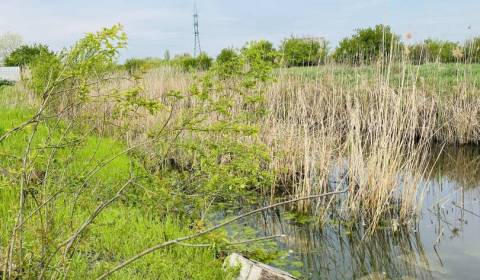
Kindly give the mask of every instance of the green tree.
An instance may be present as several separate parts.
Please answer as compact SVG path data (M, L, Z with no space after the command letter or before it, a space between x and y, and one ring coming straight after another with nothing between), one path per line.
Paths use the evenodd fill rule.
M418 44L417 42L417 44L413 44L408 46L407 51L407 55L411 63L418 65L426 62L426 52L425 45L422 43Z
M283 58L283 62L287 67L296 66L309 66L316 65L324 63L327 53L327 43L322 40L317 40L309 38L298 38L292 37L283 41L280 51L281 51Z
M258 41L253 41L249 42L242 48L241 52L244 57L249 61L255 61L260 59L273 65L276 64L278 53L274 47L272 43L266 40L260 40Z
M432 62L443 63L449 63L456 62L463 58L463 51L459 44L454 42L438 40L428 39L423 42L409 46L409 57L411 61L415 64L419 64Z
M221 51L217 57L216 56L215 66L217 69L218 76L222 79L226 79L234 76L240 73L242 67L239 54L235 50L231 48L225 48L221 50Z
M458 44L454 42L437 40L427 39L424 43L427 57L427 61L432 62L436 62L447 63L456 61L454 54L454 50L459 48Z
M333 55L334 60L342 63L363 64L372 62L389 55L391 50L394 49L399 42L399 36L392 32L391 28L387 25L377 25L373 28L358 29L353 36L341 40L338 47Z
M467 41L464 48L465 50L465 57L468 62L475 63L480 63L480 36Z
M234 49L230 48L226 48L222 49L218 56L216 58L216 62L220 64L223 64L228 63L237 59L238 59L238 55L236 51Z
M203 51L202 53L198 55L195 59L195 65L196 69L201 70L208 70L212 65L213 61L214 60L205 53Z
M137 71L139 71L145 66L145 62L143 59L135 58L130 58L132 59L127 59L124 64L124 66L127 71L130 75L134 75Z
M53 52L49 50L48 46L40 44L36 44L31 46L25 45L21 46L13 51L7 56L5 57L4 62L6 66L15 66L24 67L32 63L38 56L42 54L49 55L53 55Z
M177 56L173 59L172 64L180 68L185 71L202 70L202 71L207 70L212 66L213 60L212 58L207 55L207 54L202 52L202 53L197 56L198 57L193 57L189 54L188 53L178 56Z

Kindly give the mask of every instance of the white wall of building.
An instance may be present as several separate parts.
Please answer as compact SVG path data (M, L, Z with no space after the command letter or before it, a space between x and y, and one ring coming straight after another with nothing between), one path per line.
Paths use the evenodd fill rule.
M0 80L21 81L19 80L21 79L20 68L18 67L0 67Z

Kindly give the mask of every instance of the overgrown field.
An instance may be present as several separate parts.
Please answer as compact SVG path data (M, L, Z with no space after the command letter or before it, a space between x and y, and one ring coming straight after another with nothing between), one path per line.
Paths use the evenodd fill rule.
M210 218L233 207L263 205L298 198L288 208L313 215L323 224L333 219L348 221L354 228L360 220L365 224L365 235L373 233L379 224L395 220L402 227L410 227L420 207L426 179L432 171L427 158L431 147L434 142L451 145L478 144L480 140L480 66L472 64L434 64L415 66L408 61L382 62L366 67L327 65L316 68L275 69L256 52L246 52L231 60L215 64L209 71L189 72L169 67L126 73L113 66L119 50L125 46L126 38L119 26L86 36L71 48L58 55L42 55L31 67L31 77L18 85L0 88L0 216L2 220L0 236L0 270L6 278L90 278L141 279L229 279L236 271L222 269L223 258L231 251L240 251L256 259L269 261L283 254L266 241L240 225L235 232L211 225L226 220ZM229 226L238 220L227 220Z

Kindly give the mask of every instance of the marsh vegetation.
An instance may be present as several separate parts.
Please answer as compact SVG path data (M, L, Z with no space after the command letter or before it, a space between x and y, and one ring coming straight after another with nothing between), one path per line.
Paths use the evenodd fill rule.
M452 179L462 187L476 188L478 159L452 161L461 145L478 145L480 141L480 68L465 57L454 63L415 63L405 46L397 44L386 53L373 48L367 59L355 56L354 64L330 61L323 52L327 45L315 50L321 59L309 60L308 68L278 67L278 57L269 42L250 42L241 51L225 50L221 58L214 62L204 57L178 59L185 62L150 64L131 60L124 68L115 64L119 53L128 40L119 25L86 36L70 48L58 53L40 52L29 65L30 75L15 86L0 86L0 216L2 220L0 235L0 270L4 278L88 278L141 279L222 279L235 277L235 269L222 269L223 258L230 252L239 251L258 260L275 263L286 259L285 268L301 272L302 277L359 277L382 270L390 277L408 276L424 278L433 277L428 269L407 266L408 261L425 258L418 234L424 212L439 204L442 198L429 196L436 188L435 178ZM333 248L347 244L351 263L346 272L334 265L340 256L324 250L303 252L318 247L309 243L332 235L338 236ZM268 227L263 232L255 221L259 213L266 213ZM283 249L298 250L304 270L294 266L299 263ZM294 53L299 40L292 38L282 46ZM365 265L364 252L355 246L373 247ZM403 248L407 261L390 260ZM302 65L298 60L289 60L286 66ZM268 206L290 200L273 210ZM288 217L288 224L271 219L277 215L281 221ZM248 212L263 206L265 210Z

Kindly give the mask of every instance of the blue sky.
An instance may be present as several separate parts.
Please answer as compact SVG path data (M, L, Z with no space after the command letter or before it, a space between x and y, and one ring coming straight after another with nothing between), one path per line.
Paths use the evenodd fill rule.
M428 37L458 41L480 34L480 0L315 0L239 0L235 1L207 0L130 0L84 0L80 1L40 0L0 0L0 33L9 31L21 34L27 43L38 42L48 44L57 50L70 45L86 32L93 31L117 23L122 23L129 37L129 48L122 53L122 58L152 56L162 56L166 48L173 54L193 51L193 34L192 17L194 1L198 6L202 49L214 56L222 48L227 46L240 47L247 41L265 38L278 45L282 39L291 35L326 37L334 47L341 38L351 35L354 29L382 23L391 25L394 31L402 35L408 33L414 34L412 40L419 41Z

